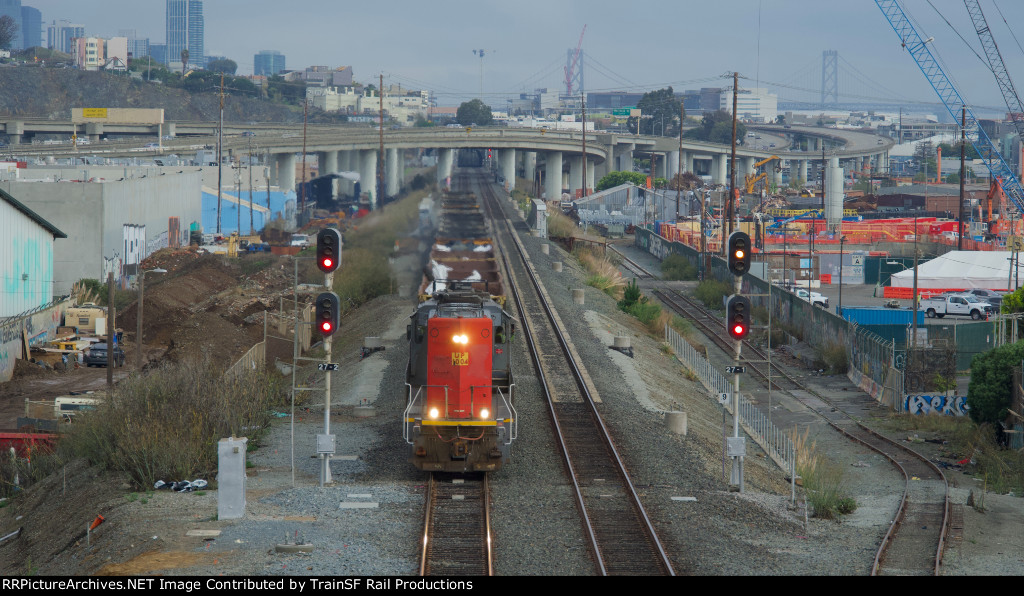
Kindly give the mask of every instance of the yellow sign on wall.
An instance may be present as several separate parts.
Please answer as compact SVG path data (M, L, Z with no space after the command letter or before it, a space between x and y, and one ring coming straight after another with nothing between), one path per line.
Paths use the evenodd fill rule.
M108 117L108 108L83 108L82 112L84 118L102 118L104 119Z

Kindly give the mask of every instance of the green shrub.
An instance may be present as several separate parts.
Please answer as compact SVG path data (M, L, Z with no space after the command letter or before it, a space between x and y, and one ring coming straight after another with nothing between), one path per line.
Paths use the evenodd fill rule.
M646 298L642 296L635 279L632 279L626 286L623 293L623 297L618 303L618 307L622 310L628 312L628 309L638 302L642 300L646 302Z
M697 268L681 255L673 254L665 258L661 263L662 279L667 280L684 280L691 281L697 279Z
M261 373L246 373L229 379L211 366L199 363L198 359L192 362L164 364L145 375L132 375L115 386L113 397L95 411L80 415L61 444L61 451L68 457L80 454L99 467L125 472L137 486L150 487L157 480L178 480L209 476L217 471L217 441L226 436L246 436L250 442L258 441L269 424L271 407L283 404L285 394L279 380Z
M848 359L846 347L838 342L829 342L823 347L816 350L816 356L821 361L823 369L829 374L845 374L848 370Z
M712 279L706 279L698 285L694 292L695 297L703 303L706 307L718 310L724 309L723 298L733 293L733 287L731 284Z

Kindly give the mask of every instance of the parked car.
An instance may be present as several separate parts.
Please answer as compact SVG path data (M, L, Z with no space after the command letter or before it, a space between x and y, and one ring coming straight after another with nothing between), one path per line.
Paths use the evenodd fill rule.
M1001 293L991 290L979 288L971 289L969 293L977 297L982 300L986 301L996 307L1000 307L1003 297Z
M107 355L108 349L106 343L94 343L87 351L84 357L84 362L88 367L95 366L107 366ZM125 355L123 351L120 347L115 347L114 358L113 358L115 366L123 366L125 361Z
M828 297L816 292L810 292L805 289L800 288L795 290L796 295L801 298L812 303L812 305L824 308L828 308Z
M927 318L942 318L946 315L960 315L969 316L975 320L987 319L989 315L997 313L998 309L990 303L983 301L972 294L961 294L957 295L943 295L921 300L919 304L920 309L925 311Z

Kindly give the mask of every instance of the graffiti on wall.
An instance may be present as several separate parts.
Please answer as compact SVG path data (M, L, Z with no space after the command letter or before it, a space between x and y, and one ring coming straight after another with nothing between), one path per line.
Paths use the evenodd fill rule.
M30 315L12 317L0 326L0 382L6 382L12 378L16 360L21 356L23 337L28 336L30 345L39 345L54 338L56 329L61 323L66 303L62 302L53 306Z
M906 395L904 403L905 411L913 415L932 414L932 413L956 416L966 416L970 408L966 402L966 396L955 395L951 396L937 394L939 395Z

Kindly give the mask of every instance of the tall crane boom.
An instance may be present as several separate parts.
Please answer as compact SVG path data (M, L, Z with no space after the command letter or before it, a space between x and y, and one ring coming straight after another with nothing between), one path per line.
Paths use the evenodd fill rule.
M581 32L577 47L572 57L571 64L565 68L566 95L570 97L573 95L573 80L577 78L582 82L582 77L576 77L576 70L578 63L582 45L582 41L584 36L587 24L585 24Z
M954 121L959 121L961 107L967 104L943 71L927 46L928 41L923 41L896 0L874 0L900 39L903 47L908 51L930 83ZM970 108L966 106L966 135L984 162L993 178L1001 178L1005 192L1019 211L1024 212L1024 189L980 125Z
M1019 136L1024 140L1024 109L991 31L980 5L979 0L964 0L964 4L971 18L985 53L990 69L995 77L1006 104L1010 112L1010 116Z

